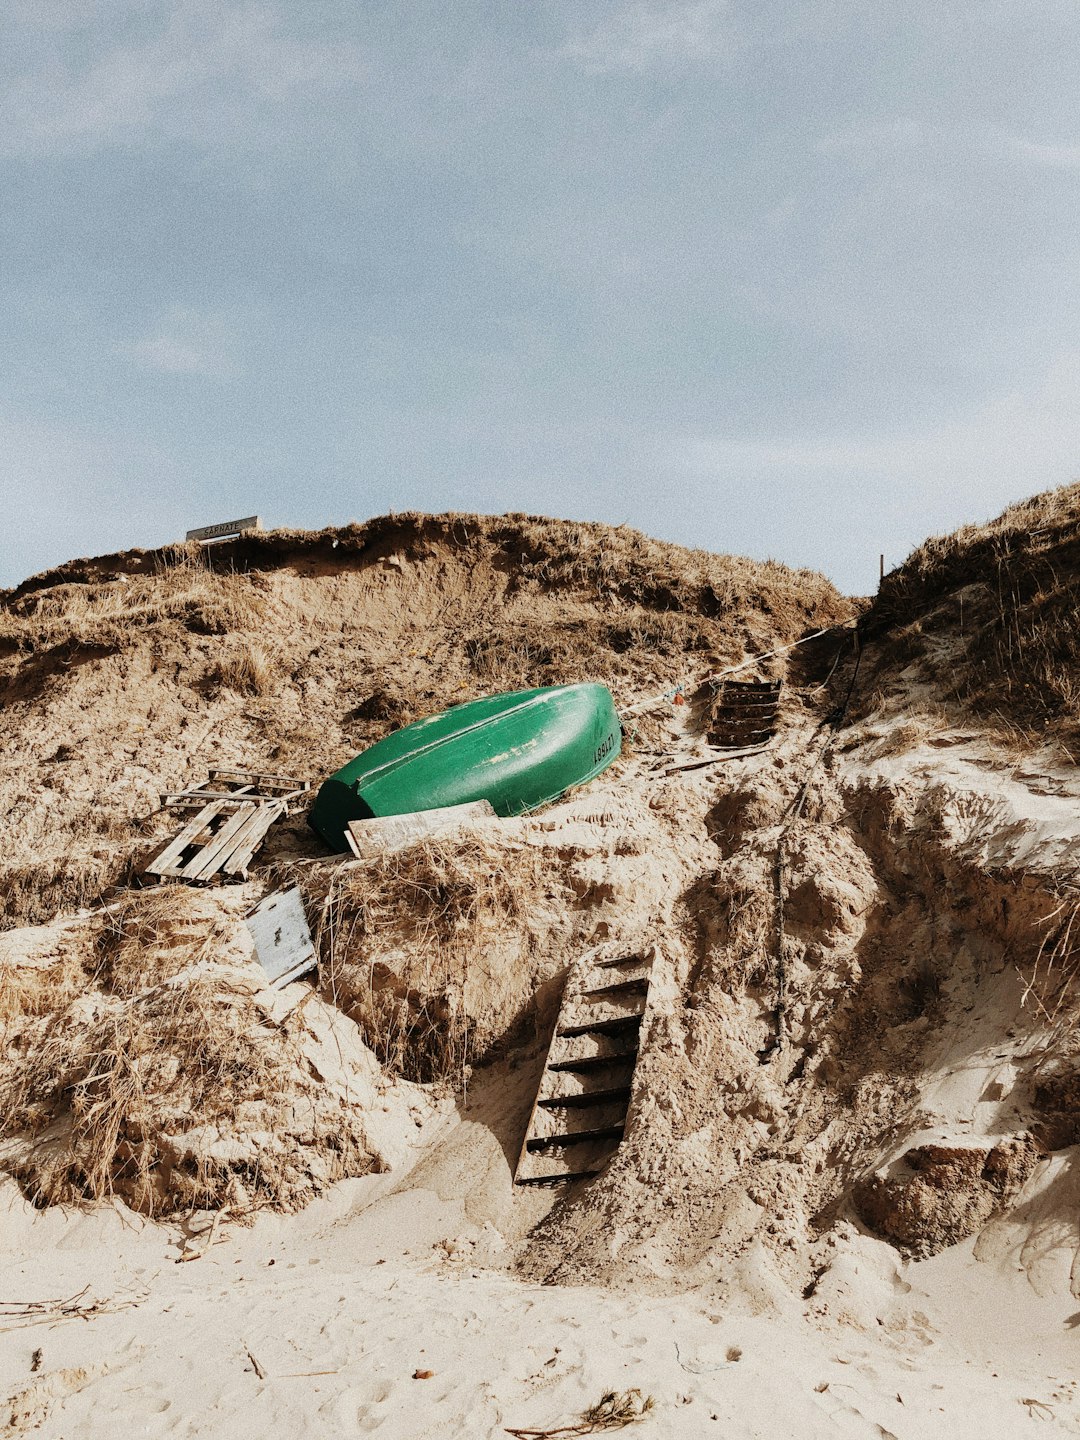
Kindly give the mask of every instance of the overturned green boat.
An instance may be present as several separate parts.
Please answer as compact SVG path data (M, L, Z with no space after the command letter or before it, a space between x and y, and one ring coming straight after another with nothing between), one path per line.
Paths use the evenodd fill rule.
M324 782L309 816L309 823L336 851L347 849L346 828L349 821L429 810L487 799L498 815L508 816L530 811L602 772L621 752L621 728L610 691L603 685L589 683L540 688L488 697L461 705L399 729L362 753Z

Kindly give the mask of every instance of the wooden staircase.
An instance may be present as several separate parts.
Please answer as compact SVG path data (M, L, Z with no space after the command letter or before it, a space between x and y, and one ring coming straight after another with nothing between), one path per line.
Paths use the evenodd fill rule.
M584 960L568 976L538 1092L517 1164L516 1185L550 1185L568 1183L598 1174L619 1145L624 1133L650 979L650 962L637 955L605 960Z
M718 748L731 749L767 744L773 737L777 726L782 682L739 682L725 679L717 684L707 713L706 724L708 744Z

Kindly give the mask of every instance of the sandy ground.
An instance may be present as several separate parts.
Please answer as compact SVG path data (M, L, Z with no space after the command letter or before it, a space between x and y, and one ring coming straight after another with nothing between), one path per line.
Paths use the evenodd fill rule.
M1077 1303L1068 1293L1041 1297L1007 1256L979 1264L969 1243L897 1273L893 1251L863 1239L834 1278L837 1308L878 1309L876 1325L807 1319L798 1303L758 1275L757 1297L723 1305L701 1291L665 1297L523 1284L504 1273L446 1257L428 1241L441 1204L431 1191L369 1203L374 1180L347 1182L298 1217L263 1217L252 1228L219 1227L212 1246L186 1264L179 1255L204 1250L173 1227L149 1224L121 1210L33 1215L9 1186L5 1192L3 1300L50 1300L78 1293L120 1308L92 1319L6 1329L0 1339L0 1387L18 1397L10 1410L47 1436L281 1436L497 1437L508 1427L548 1427L570 1422L606 1391L639 1387L656 1407L632 1432L641 1436L808 1437L976 1437L1080 1433L1075 1379Z
M247 1226L200 1216L186 1225L151 1223L121 1206L36 1212L7 1181L0 1198L0 1427L70 1440L101 1435L481 1437L571 1424L607 1392L637 1388L656 1403L632 1433L646 1437L1000 1437L1080 1433L1076 1354L1080 1307L1080 1146L1058 1152L1040 1164L1013 1206L969 1239L917 1263L843 1219L832 1261L804 1300L759 1240L708 1284L648 1273L610 1287L524 1283L512 1272L551 1196L512 1189L509 1170L536 1080L536 1054L480 1075L464 1112L447 1101L418 1125L391 1172L338 1183L298 1215L260 1214ZM892 763L895 780L948 786L951 842L982 860L1059 872L1075 826L1075 775L992 775L959 745L911 753ZM989 1094L1008 1093L1023 1039L1004 1036L1019 1010L1020 977L1005 965L988 972L938 1055L926 1053L920 1130L901 1141L969 1142L1006 1133L1020 1122ZM88 1319L57 1319L55 1305L30 1316L27 1305L73 1298L101 1308Z
M310 995L300 1050L326 1096L363 1121L372 1156L347 1173L319 1163L338 1118L285 1146L309 1181L274 1192L284 1207L323 1192L299 1213L152 1223L118 1203L34 1211L11 1180L0 1183L0 1430L72 1439L99 1435L479 1437L562 1433L607 1392L635 1389L654 1401L634 1436L979 1438L1080 1433L1075 1379L1080 1294L1080 1121L1038 1094L1040 1048L1080 1085L1076 1028L1034 1008L1047 918L1075 895L1080 781L1049 754L1010 754L918 710L918 676L894 676L893 709L832 741L821 726L819 685L798 699L768 754L715 765L682 710L644 726L617 772L534 820L498 823L499 843L542 855L526 924L473 937L493 982L470 1017L498 1040L510 1016L597 943L653 955L649 1010L629 1132L609 1170L559 1208L550 1192L515 1190L510 1178L542 1066L548 1011L497 1066L476 1071L467 1100L383 1076L349 1015ZM67 815L95 885L100 848L123 843L167 775L185 778L211 732L241 760L285 766L313 745L301 717L327 732L323 769L382 727L477 687L517 684L536 596L508 593L505 644L466 675L461 655L483 656L490 620L469 573L438 549L372 561L358 578L321 553L260 583L281 635L266 693L238 690L210 663L219 639L174 635L176 666L119 648L72 669L62 708L48 654L22 672L27 732L9 736L13 824L30 858L8 888L20 915L60 886L73 906L83 880L50 873L37 829ZM684 666L776 641L700 623L697 590L686 614L616 640L651 669L602 672L635 696ZM87 731L120 679L131 682L130 753L159 737L107 826L82 832L95 795L115 790L85 758L112 738ZM85 915L9 934L1 950L17 982L33 966L76 964L91 927ZM551 605L551 666L611 639L610 595ZM222 1148L282 1140L281 1123L253 1107L201 1127ZM983 1157L1039 1129L1055 1138L989 1200ZM896 1249L862 1228L867 1173L880 1176L878 1222L908 1217ZM273 855L311 861L296 828L283 827ZM152 1120L166 1139L178 1126L168 1088ZM417 627L445 626L439 650L418 654ZM910 1167L916 1147L941 1149L936 1171ZM306 633L319 616L330 664ZM45 698L65 738L40 728ZM200 725L167 750L187 722L194 696ZM241 892L206 904L242 909ZM26 780L28 754L47 783Z

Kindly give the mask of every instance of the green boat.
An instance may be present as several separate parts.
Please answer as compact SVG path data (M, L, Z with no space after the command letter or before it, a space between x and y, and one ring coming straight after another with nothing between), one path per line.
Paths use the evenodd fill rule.
M412 813L487 799L498 815L509 816L535 809L603 771L621 752L621 729L611 694L605 686L591 683L549 687L486 697L424 719L396 731L355 758L323 783L309 817L309 824L338 852L347 848L346 825L353 820Z

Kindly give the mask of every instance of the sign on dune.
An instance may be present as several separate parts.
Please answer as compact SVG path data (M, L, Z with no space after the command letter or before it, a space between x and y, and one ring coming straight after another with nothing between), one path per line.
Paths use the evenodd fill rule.
M186 541L208 541L226 538L250 531L260 531L262 527L260 517L256 515L189 530L186 534Z

